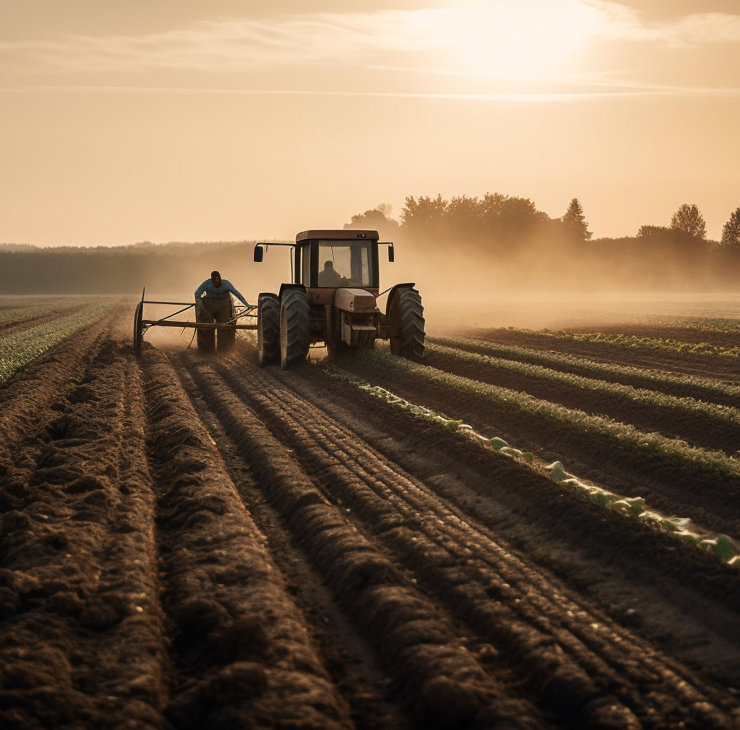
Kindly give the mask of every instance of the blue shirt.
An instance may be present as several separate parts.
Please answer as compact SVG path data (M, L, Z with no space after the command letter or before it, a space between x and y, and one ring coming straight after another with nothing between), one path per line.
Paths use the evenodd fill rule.
M237 291L228 280L222 279L220 287L216 288L210 278L202 283L195 291L195 298L198 302L204 293L208 299L223 299L228 297L230 293L240 300L245 306L249 306L248 302L238 290Z

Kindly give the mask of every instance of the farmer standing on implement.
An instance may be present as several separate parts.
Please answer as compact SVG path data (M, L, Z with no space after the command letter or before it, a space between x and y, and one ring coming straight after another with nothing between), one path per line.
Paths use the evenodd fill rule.
M231 293L247 307L251 306L238 290L227 280L223 280L218 271L212 271L210 279L205 280L195 291L196 313L196 321L206 323L228 323L234 318ZM215 350L215 330L197 329L198 350ZM231 349L235 341L235 329L219 329L219 350Z

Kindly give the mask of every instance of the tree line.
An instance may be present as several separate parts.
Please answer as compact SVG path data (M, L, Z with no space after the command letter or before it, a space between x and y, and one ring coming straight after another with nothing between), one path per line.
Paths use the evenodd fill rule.
M472 259L477 267L487 267L493 280L535 289L547 286L546 273L558 270L561 277L573 274L581 287L620 289L682 289L734 291L740 289L740 207L733 212L725 225L719 242L707 240L705 220L695 204L682 204L672 216L669 226L644 225L631 237L594 239L580 201L574 197L561 217L551 218L528 199L487 192L483 197L407 197L398 220L391 218L391 207L386 204L353 216L345 228L371 228L379 230L381 235L406 241L427 253L443 248Z
M154 244L149 242L113 247L70 247L42 248L28 245L0 244L0 295L37 294L125 294L140 296L144 286L150 292L181 294L191 293L215 269L222 270L225 276L239 283L252 259L254 242L238 242Z
M363 228L378 229L391 234L403 232L418 236L431 234L438 235L474 236L488 239L493 245L498 241L523 241L535 231L545 231L575 241L585 242L593 238L580 201L574 197L562 217L554 219L536 208L530 199L487 193L483 197L455 196L446 201L440 194L435 198L407 196L399 221L391 218L392 206L383 204L352 217L346 228ZM670 233L686 234L697 239L706 240L706 223L696 204L682 204L672 216L670 226L642 225L636 235L641 238ZM733 212L723 227L720 245L740 245L740 207Z
M483 244L495 250L513 245L521 246L532 240L547 238L551 244L572 244L588 240L592 237L579 200L574 198L562 217L554 219L536 208L530 199L487 192L482 198L466 196L454 196L449 200L443 199L440 193L436 198L407 196L399 221L390 218L391 206L384 204L353 217L344 228L369 228L378 230L383 234L402 234L406 237L426 240L432 245L431 237L453 238L477 245Z

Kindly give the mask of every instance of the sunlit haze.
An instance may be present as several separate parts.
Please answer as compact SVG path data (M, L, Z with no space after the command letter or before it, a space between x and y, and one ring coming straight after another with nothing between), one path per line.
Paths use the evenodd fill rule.
M104 3L87 0L0 0L0 242L41 245L117 245L139 242L289 239L305 228L340 227L355 215L384 202L398 218L407 196L481 196L488 192L530 198L541 211L556 219L577 196L595 238L633 236L642 225L668 225L672 214L682 203L696 204L705 216L709 238L717 240L728 217L740 204L740 6L736 0L469 0L277 0L243 3L235 0Z

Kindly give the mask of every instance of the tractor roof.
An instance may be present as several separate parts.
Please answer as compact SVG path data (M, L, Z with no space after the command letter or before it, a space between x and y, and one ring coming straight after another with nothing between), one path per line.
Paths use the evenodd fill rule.
M296 243L311 240L335 240L350 241L359 239L366 240L379 240L379 235L377 231L371 230L344 229L342 230L309 230L298 233L296 237Z

